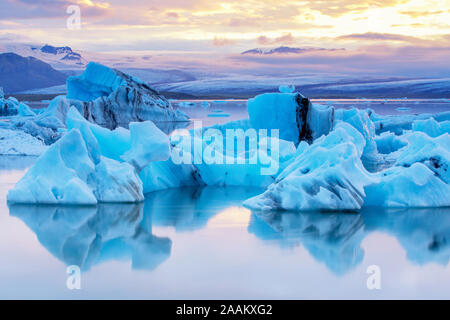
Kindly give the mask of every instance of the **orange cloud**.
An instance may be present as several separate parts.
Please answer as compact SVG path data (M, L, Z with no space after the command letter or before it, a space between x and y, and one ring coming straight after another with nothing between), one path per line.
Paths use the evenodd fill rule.
M437 15L440 14L445 13L445 11L440 10L438 11L400 11L401 14L407 15L413 18L417 18L427 16Z

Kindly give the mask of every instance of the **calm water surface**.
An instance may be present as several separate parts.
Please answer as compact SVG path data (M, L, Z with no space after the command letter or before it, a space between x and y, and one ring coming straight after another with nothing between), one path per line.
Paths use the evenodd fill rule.
M85 207L7 206L6 194L34 162L34 158L0 157L0 298L47 298L80 299L84 298L217 299L273 298L278 299L366 298L373 299L408 298L450 298L450 209L398 210L366 209L361 214L279 213L256 214L242 207L242 201L261 192L258 188L189 188L159 192L148 195L145 203L137 205L101 205L97 207ZM69 291L66 286L66 267L74 264L82 267L81 290ZM367 290L368 266L377 265L381 270L381 290ZM200 116L207 121L223 121L223 119ZM241 117L228 109L233 119Z

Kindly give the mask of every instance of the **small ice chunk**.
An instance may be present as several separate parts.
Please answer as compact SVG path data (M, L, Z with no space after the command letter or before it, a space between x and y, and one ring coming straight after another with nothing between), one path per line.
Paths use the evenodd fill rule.
M294 85L280 85L279 88L279 92L282 93L294 93L296 88L295 87Z
M204 109L208 109L210 107L210 103L207 101L203 101L201 105Z

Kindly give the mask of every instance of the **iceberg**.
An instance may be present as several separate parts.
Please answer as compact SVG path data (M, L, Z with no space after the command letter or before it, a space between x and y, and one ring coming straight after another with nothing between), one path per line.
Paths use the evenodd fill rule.
M29 106L24 103L19 102L16 98L12 97L5 99L3 92L0 92L0 117L6 117L19 116L26 117L33 116L36 114L35 113Z
M446 133L450 134L450 120L448 121L437 122L434 118L430 118L426 120L417 120L412 123L412 131L421 132L425 132L428 136L433 137L437 137L442 135Z
M92 189L87 185L88 176L94 173L95 167L93 162L89 157L85 144L79 131L74 130L66 135L51 147L38 159L33 167L29 169L23 178L17 183L13 189L8 192L7 199L13 203L59 204L69 204L92 205L96 204L97 202Z
M449 180L448 168L450 159L449 112L432 115L381 116L376 114L371 110L346 109L321 109L309 103L308 108L295 112L295 102L302 96L285 94L266 94L249 101L249 112L251 125L260 128L280 128L280 134L291 141L300 138L295 156L263 194L246 201L244 205L256 211L278 210L299 211L322 210L349 210L356 211L368 206L403 207L442 207L450 205ZM302 134L296 134L294 123L299 123L298 128L304 128L303 123L307 123L307 133L308 139L302 139ZM307 122L298 121L298 114L307 109ZM274 117L266 117L273 110ZM317 130L323 126L326 130ZM319 115L314 116L315 109Z
M312 146L303 141L299 146L295 160L277 177L275 182L268 187L267 191L260 195L244 202L245 207L258 211L277 210L300 211L323 210L358 210L362 208L365 196L364 188L376 181L363 166L361 158L365 145L365 139L356 129L344 122L340 122L330 134L319 139Z
M117 70L109 68L100 64L91 62L82 75L78 76L69 77L67 81L67 96L63 98L58 98L59 109L68 110L73 104L83 116L91 122L95 123L110 129L114 129L120 126L127 127L130 122L140 122L148 120L156 122L183 122L188 121L188 116L184 113L173 108L169 101L145 83L137 79Z
M438 122L450 121L450 111L434 114L422 114L416 115L412 114L396 115L385 115L381 116L372 111L370 113L370 117L373 122L375 126L376 132L377 135L386 132L391 132L397 135L401 135L405 132L412 129L413 123L418 120L427 120L431 118Z
M282 210L293 211L359 211L366 207L378 206L393 207L437 207L450 206L449 166L450 138L446 112L431 117L408 116L409 126L393 125L391 130L377 130L377 123L401 123L375 114L372 110L336 109L331 106L315 105L299 93L277 93L259 95L248 102L249 118L207 128L195 127L189 131L185 130L175 131L169 136L164 133L151 121L130 122L126 127L106 128L93 121L85 112L86 102L77 99L68 110L67 97L59 97L53 101L47 110L33 117L32 124L40 124L63 137L51 146L8 194L8 202L19 203L94 205L107 202L131 203L143 201L146 193L175 188L213 186L243 186L265 188L266 192L245 201L244 206L256 211ZM81 78L74 79L74 92L80 93L79 97L101 99L95 96L117 91L135 82L107 68L102 79L98 74L90 75L94 67ZM86 79L91 79L92 86L84 87ZM268 136L268 129L279 129Z
M443 207L450 206L450 174L448 169L450 162L450 135L447 133L434 138L420 131L418 132L411 132L397 138L404 146L393 152L388 155L393 166L376 174L381 178L379 183L367 187L366 192L368 196L365 202L367 206L404 207Z
M313 105L310 100L299 93L265 93L248 100L248 111L251 124L254 129L279 129L279 138L299 144L302 140L310 143L321 136L327 134L332 130L334 123L334 108L329 106L319 105Z
M61 136L61 131L65 129L64 120L62 116L54 112L54 106L49 107L41 113L37 114L27 105L18 101L15 97L9 97L8 99L0 98L0 117L7 117L8 122L1 122L0 126L5 129L21 131L43 142L48 146L58 140Z
M8 117L9 122L0 124L2 128L22 131L42 141L47 145L55 143L66 130L66 115L72 107L76 108L81 115L89 121L110 129L115 129L122 126L127 128L131 122L143 122L147 120L154 121L159 128L171 133L175 128L187 126L189 119L187 115L180 111L173 108L169 101L143 82L114 69L95 63L90 63L82 75L75 77L69 77L67 82L68 92L67 96L59 96L50 101L49 106L41 112L36 113L25 104L12 97L5 99L3 94L0 99L0 117Z
M89 122L82 117L74 107L67 113L67 124L69 131L40 157L33 166L8 194L7 198L10 203L56 204L71 205L95 205L99 203L131 203L144 201L143 186L137 171L152 161L166 159L169 147L167 136L166 143L160 138L166 136L153 124L144 122L131 124L131 131L121 128L111 131ZM150 145L149 149L144 149L146 145Z

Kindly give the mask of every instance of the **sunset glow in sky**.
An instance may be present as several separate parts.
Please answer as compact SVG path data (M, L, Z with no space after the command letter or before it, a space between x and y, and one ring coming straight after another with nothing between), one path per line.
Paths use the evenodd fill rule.
M179 67L182 62L188 67L209 63L209 68L222 66L229 68L279 71L292 69L315 72L357 72L377 73L388 71L395 75L422 76L448 76L450 69L450 0L305 0L301 1L257 0L100 0L0 0L0 44L5 43L51 44L57 46L67 45L77 49L91 52L136 53L150 52L152 56L151 62L161 67ZM257 47L269 48L283 46L330 49L294 57L249 57L239 56L240 52ZM81 10L81 29L69 30L66 23L69 16L66 11L70 5L78 5ZM228 60L218 59L219 55L227 55ZM192 56L204 54L196 60Z
M57 44L70 44L82 49L99 50L172 50L199 51L212 50L218 47L223 51L234 51L259 46L293 45L298 46L317 46L331 48L352 47L382 42L391 45L447 46L450 39L450 0L307 0L303 1L251 0L230 0L226 1L212 0L108 0L104 1L88 0L2 0L0 4L0 38L4 41L38 41L42 39ZM66 25L66 8L72 4L78 4L81 9L82 26L80 30L67 30Z

